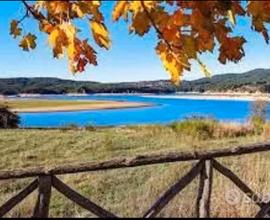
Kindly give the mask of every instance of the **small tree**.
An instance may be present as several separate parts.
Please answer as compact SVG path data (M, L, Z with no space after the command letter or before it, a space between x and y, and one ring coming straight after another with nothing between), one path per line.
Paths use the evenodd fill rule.
M18 127L20 120L19 116L11 111L9 109L7 106L0 106L0 128L4 129L11 128L18 128Z
M266 119L267 107L268 103L266 101L262 100L255 100L257 101L253 102L252 107L252 115L255 116L259 117L264 120Z
M251 110L251 116L250 121L254 128L256 133L258 133L262 132L264 124L265 124L266 120L267 108L268 104L266 101L262 100L256 100L256 101L252 103Z

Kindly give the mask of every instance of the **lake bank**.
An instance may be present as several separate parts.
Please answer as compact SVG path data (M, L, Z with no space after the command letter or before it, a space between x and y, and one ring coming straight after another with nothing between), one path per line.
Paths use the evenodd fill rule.
M59 97L63 96L72 97L76 97L99 96L132 96L137 95L135 96L150 97L157 97L164 98L162 97L171 98L191 99L206 100L233 100L246 101L261 100L270 101L270 94L268 93L258 93L260 92L255 93L235 92L231 91L233 92L228 91L230 92L186 92L166 93L162 94L148 93L96 93L92 94L82 93L78 93L56 94L19 94L15 96L5 96L1 95L0 97L0 101L2 101L11 98L40 98L53 96L54 97Z
M256 93L252 94L248 93L226 92L223 93L205 92L206 93L189 92L178 92L174 94L161 95L157 96L153 95L144 95L144 97L151 97L166 98L185 99L204 100L227 100L232 101L230 100L241 101L255 101L257 100L270 101L270 95L267 93Z
M135 108L150 107L152 104L136 102L113 101L83 100L56 100L34 99L27 99L23 100L19 99L4 99L0 101L0 105L5 105L9 107L13 111L19 113L31 113L54 112L71 112L76 111L95 110L116 109L131 108Z

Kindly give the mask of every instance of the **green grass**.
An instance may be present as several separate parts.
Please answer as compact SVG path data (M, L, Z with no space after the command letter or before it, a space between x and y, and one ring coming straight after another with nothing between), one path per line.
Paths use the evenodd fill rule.
M89 130L85 129L47 130L0 130L0 170L8 170L38 166L55 166L65 164L104 160L121 157L130 157L135 155L177 151L184 151L205 150L265 141L270 137L259 135L251 135L235 137L213 138L205 139L195 138L191 135L184 135L169 126L135 126L131 127L105 128ZM63 181L94 201L120 216L126 216L130 217L141 216L160 195L166 189L183 175L192 166L193 162L178 163L148 166L135 168L59 176ZM221 160L221 162L233 169L251 188L260 193L265 192L270 188L270 174L266 171L270 168L269 153L263 153ZM218 217L225 216L247 216L254 215L258 209L243 202L235 206L227 203L224 194L235 187L215 172L212 215ZM194 216L197 182L194 182L171 202L161 213L160 217L187 216ZM70 202L54 191L53 193L50 216L66 217L93 216L91 214ZM32 180L29 179L12 181L0 181L0 204ZM23 203L14 209L9 216L31 216L35 200L35 193Z
M51 107L63 107L68 106L87 105L92 104L92 105L104 103L108 103L104 101L86 101L68 100L51 100L31 99L26 99L24 100L7 100L1 101L0 99L0 105L4 105L9 107L12 109L40 108Z

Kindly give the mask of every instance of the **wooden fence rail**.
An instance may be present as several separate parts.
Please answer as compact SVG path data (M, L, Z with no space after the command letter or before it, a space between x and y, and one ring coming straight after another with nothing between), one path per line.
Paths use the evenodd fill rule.
M198 194L196 204L196 209L197 217L201 218L210 217L211 205L211 200L213 177L213 170L217 171L230 180L245 194L259 206L260 210L255 217L264 217L268 215L270 211L270 202L264 202L254 191L229 169L224 166L216 160L216 158L236 156L247 154L270 151L270 143L256 144L258 145L241 146L203 152L183 152L143 156L139 156L132 158L119 159L95 163L88 163L73 165L67 165L48 169L42 168L38 168L23 170L4 171L0 172L0 180L17 179L21 178L36 177L36 179L28 186L6 202L0 208L0 217L3 217L35 190L38 189L38 194L36 204L33 211L33 217L42 218L48 218L52 189L53 188L75 203L99 217L114 218L118 218L115 214L103 208L74 190L68 186L55 176L59 175L86 172L91 172L104 170L125 168L167 163L186 161L198 161L189 171L160 196L156 202L147 210L143 216L145 218L151 218L155 217L168 205L170 201L196 178L199 177Z

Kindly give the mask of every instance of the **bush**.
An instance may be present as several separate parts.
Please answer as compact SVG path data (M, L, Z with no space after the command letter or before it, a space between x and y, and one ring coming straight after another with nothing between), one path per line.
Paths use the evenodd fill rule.
M217 122L216 120L210 118L192 117L193 118L188 118L184 120L179 122L175 122L170 125L170 127L178 133L180 133L184 135L188 135L201 139L207 139L212 138L214 137L214 133L218 123Z
M257 100L253 102L251 108L251 112L252 116L255 116L261 118L263 120L267 119L266 118L268 102L263 100Z
M0 128L3 129L14 128L18 128L19 122L20 124L20 119L18 115L9 110L9 108L5 106L0 106Z
M175 122L170 125L170 126L173 130L181 135L185 136L189 136L193 138L203 139L204 140L208 139L227 138L234 138L243 136L252 135L254 134L254 127L247 124L243 125L234 123L225 123L219 122L212 118L195 117L191 117L179 122Z
M90 131L95 131L96 129L94 126L89 124L90 125L86 125L85 128L84 126L85 130Z
M264 126L266 121L262 118L258 116L253 116L250 118L250 122L253 127L255 133L257 134L261 134L263 132Z
M263 125L263 130L262 134L264 138L270 138L270 123L265 123L264 127Z
M81 129L78 125L74 124L70 123L72 124L68 124L64 126L60 127L60 130L65 131L73 130L77 130Z
M268 103L266 101L260 100L256 100L258 101L253 102L251 108L251 112L250 123L253 127L256 134L260 134L263 132L264 126L266 122L266 118L267 108Z
M254 128L251 126L247 124L242 125L233 123L219 123L215 131L215 135L214 133L215 138L225 138L223 137L230 138L235 138L254 134Z

